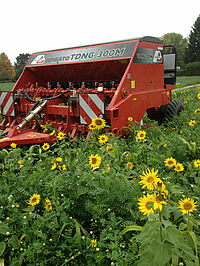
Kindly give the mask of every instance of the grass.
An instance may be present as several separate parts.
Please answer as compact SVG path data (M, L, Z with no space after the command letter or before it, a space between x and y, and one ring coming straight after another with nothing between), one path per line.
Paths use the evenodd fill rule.
M16 83L0 83L0 91L11 91L13 87L15 84Z
M179 76L181 77L177 77L177 82L176 80L177 85L175 85L175 88L180 88L185 87L191 85L200 84L200 76ZM8 91L12 90L12 89L15 84L16 83L0 83L0 90L3 91Z
M180 88L192 85L199 84L200 84L200 76L179 76L181 77L177 77L176 85L175 88Z

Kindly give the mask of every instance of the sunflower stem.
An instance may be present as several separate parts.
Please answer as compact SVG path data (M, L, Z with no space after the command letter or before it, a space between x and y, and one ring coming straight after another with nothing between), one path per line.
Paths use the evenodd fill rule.
M159 215L160 229L160 236L161 244L163 242L163 238L162 233L163 235L162 228L162 215L160 209L159 211Z
M188 210L187 217L187 231L189 231L189 212Z

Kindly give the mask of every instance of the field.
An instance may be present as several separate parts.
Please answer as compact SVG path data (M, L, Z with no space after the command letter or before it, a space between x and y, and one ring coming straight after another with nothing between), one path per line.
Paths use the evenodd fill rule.
M90 139L74 139L64 136L54 144L8 147L0 150L0 254L6 265L113 265L124 266L129 265L148 266L176 266L180 265L195 266L199 265L200 245L199 219L200 213L199 203L200 187L200 88L194 87L190 89L172 92L172 97L181 100L184 105L184 110L170 122L161 126L145 117L144 122L153 126L143 128L132 122L131 116L127 122L127 136L121 137L110 134L104 129L94 130L91 135ZM200 77L190 79L180 76L177 81L181 87L200 82Z

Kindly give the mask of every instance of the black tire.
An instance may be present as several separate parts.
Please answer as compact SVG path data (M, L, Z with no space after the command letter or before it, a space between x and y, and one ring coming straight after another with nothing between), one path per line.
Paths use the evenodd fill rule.
M173 116L178 114L184 109L184 105L183 104L180 100L176 99L172 99L170 103L160 106L158 113L158 124L160 125L168 121L172 121Z

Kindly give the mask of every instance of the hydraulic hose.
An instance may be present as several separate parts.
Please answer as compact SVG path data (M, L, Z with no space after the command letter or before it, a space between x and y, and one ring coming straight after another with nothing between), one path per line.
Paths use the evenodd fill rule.
M70 91L66 91L56 96L47 98L44 98L38 101L37 101L30 97L26 91L22 90L22 91L25 95L27 100L31 101L32 102L36 103L46 100L53 100L62 96L67 93L72 92L69 90Z

